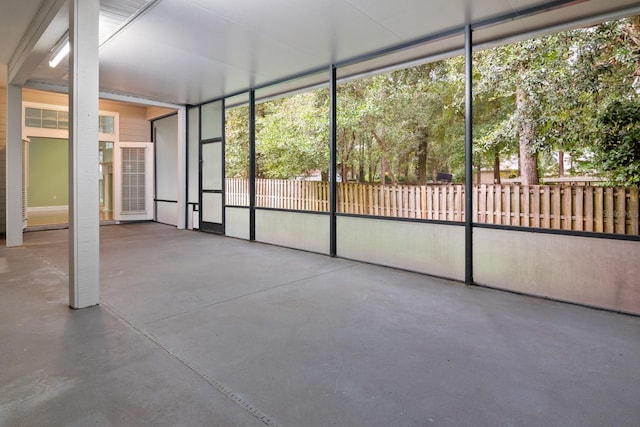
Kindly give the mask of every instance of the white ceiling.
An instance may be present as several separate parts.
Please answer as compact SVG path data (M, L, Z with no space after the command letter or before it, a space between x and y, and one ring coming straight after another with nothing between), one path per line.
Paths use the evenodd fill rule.
M450 37L437 37L444 33L458 30L468 23L475 25L474 42L484 43L558 24L622 10L640 5L638 0L600 0L578 1L555 8L559 3L546 0L362 0L156 0L101 0L100 91L177 104L195 104L316 70L328 70L331 64L345 65L339 71L342 76L373 70L460 49L464 43L460 33ZM46 66L47 53L42 46L52 46L64 33L67 14L63 0L26 1L22 0L0 0L0 65L10 63L39 8L55 6L60 11L32 54L37 64L28 69L25 85L65 89L67 75L66 62L54 70ZM326 81L328 73L322 73L282 85L273 92ZM521 14L520 20L510 19L497 24L479 26L494 17ZM429 41L410 48L396 49L420 40ZM379 57L367 56L384 50L392 54ZM521 12L538 7L542 9L524 16ZM142 8L144 12L136 17L134 13ZM353 61L366 55L367 61ZM136 18L127 23L131 14Z

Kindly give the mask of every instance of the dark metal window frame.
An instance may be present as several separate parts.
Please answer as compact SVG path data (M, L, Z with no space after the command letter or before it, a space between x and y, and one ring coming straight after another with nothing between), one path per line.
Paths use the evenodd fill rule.
M204 103L198 106L198 147L199 153L198 157L199 161L198 172L198 198L199 222L198 226L200 231L209 232L220 234L224 234L226 221L225 183L226 171L224 159L225 151L225 98L220 99ZM221 143L222 160L221 164L222 166L222 182L220 190L203 190L203 145L210 143ZM221 194L222 201L221 226L207 229L203 228L203 218L202 213L203 199L202 195L206 193L213 194ZM202 135L203 113L203 106L215 103L221 102L221 117L219 118L221 122L221 136L217 137L203 139Z

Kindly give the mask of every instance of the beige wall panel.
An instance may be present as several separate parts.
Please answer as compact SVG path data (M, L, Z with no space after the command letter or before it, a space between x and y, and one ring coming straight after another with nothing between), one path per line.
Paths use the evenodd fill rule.
M146 107L138 106L111 101L100 100L100 110L105 111L115 112L119 113L119 119L120 131L119 140L129 142L146 142L151 141L150 125L146 117Z
M339 216L337 220L337 254L341 257L419 272L457 280L464 280L465 264L464 260L465 246L465 228L457 225L448 225L418 222Z
M146 107L146 119L150 121L155 119L169 115L175 113L176 111L177 110L168 108L160 107Z
M244 208L231 208L227 207L225 211L225 234L226 236L249 240L250 236L250 213L249 209Z
M23 102L30 102L48 104L52 105L67 106L68 104L68 97L66 94L62 94L50 92L39 91L31 89L23 89Z
M165 224L170 225L177 226L178 218L178 203L156 202L156 221Z
M329 254L329 216L298 212L263 210L256 210L256 241L319 253Z
M587 237L476 228L474 232L474 278L476 282L498 288L624 312L640 314L640 242Z
M222 194L214 193L202 193L202 209L199 211L202 216L202 221L205 222L220 224L222 223L223 211L224 206L223 205Z

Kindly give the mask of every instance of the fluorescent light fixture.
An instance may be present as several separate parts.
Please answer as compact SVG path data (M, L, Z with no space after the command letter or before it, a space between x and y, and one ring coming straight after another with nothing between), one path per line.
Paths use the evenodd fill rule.
M70 49L70 45L68 37L63 37L63 39L51 50L51 54L49 60L49 66L54 69L68 53Z

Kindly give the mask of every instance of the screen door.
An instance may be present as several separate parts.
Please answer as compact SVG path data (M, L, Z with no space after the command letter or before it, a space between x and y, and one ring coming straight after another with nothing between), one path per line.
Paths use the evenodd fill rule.
M200 191L199 210L200 230L203 231L224 234L224 137L223 133L224 111L223 101L216 101L202 106L200 112Z

